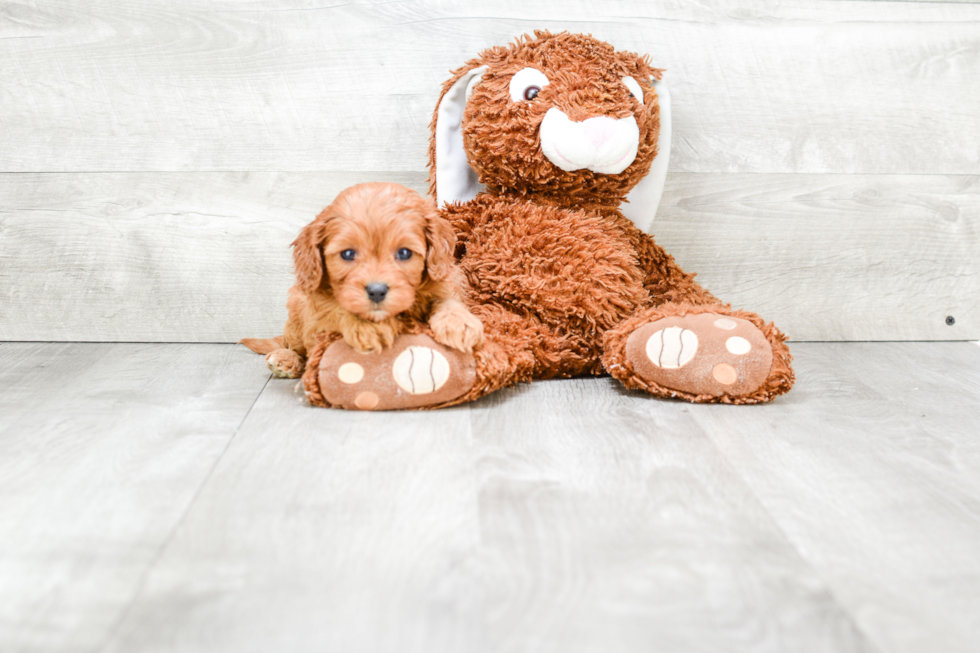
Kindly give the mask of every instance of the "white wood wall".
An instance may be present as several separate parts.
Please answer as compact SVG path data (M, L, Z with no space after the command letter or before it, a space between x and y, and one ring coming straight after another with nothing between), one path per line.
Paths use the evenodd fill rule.
M980 7L978 3L730 0L711 3L563 0L336 3L318 0L0 1L0 340L221 341L280 333L291 270L288 242L343 187L359 181L388 178L423 190L427 127L440 85L452 69L481 50L537 28L589 32L623 49L650 53L656 66L666 67L674 104L674 143L668 187L654 230L658 241L717 295L775 321L798 340L980 339Z

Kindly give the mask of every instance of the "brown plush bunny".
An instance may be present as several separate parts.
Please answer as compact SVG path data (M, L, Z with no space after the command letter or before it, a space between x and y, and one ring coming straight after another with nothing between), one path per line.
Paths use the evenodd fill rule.
M508 46L491 48L455 71L445 86L433 119L430 146L430 190L457 234L456 257L469 282L471 311L483 321L487 343L468 361L442 365L440 347L420 330L412 343L440 365L442 382L454 386L452 400L442 391L430 407L459 403L519 381L608 372L628 387L697 402L760 403L788 391L794 382L785 335L753 313L733 310L698 285L647 233L662 190L669 147L669 99L659 71L644 57L620 51L590 36L536 32ZM351 356L336 342L304 377L310 397L335 384L337 370ZM395 355L382 352L383 366L398 377ZM377 408L398 405L383 398Z

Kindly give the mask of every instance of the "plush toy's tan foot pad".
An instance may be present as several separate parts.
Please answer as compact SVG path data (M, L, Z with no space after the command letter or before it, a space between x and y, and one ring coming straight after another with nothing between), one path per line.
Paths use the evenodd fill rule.
M392 346L379 353L359 353L340 339L330 345L321 358L318 377L322 394L331 405L349 409L383 410L425 407L443 403L461 396L472 388L476 380L474 359L472 355L442 346L429 337L422 335L402 335L397 338Z
M764 383L772 366L772 348L762 332L751 322L738 318L710 313L668 317L642 326L631 334L626 343L626 355L637 375L648 381L652 381L665 388L695 394L740 396L751 393Z

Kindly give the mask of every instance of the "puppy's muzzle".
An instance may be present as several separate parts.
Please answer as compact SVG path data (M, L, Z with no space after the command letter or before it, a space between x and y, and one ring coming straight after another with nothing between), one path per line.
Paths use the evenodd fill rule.
M386 284L378 282L372 282L365 285L365 290L368 297L373 303L378 304L385 300L389 290L389 286Z

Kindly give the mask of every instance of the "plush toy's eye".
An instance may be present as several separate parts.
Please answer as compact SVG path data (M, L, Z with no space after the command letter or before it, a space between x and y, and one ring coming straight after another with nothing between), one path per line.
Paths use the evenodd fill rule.
M540 71L534 68L524 68L516 73L511 79L509 86L510 95L513 102L526 101L533 101L545 86L549 84L548 78Z
M396 253L396 259L400 261L407 261L413 256L413 252L407 248L400 248Z
M347 249L340 252L341 258L346 261L353 261L356 256L356 251L353 249Z
M632 96L638 100L641 105L645 104L642 90L637 81L632 76L628 76L621 79L630 92Z

